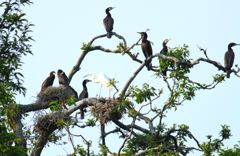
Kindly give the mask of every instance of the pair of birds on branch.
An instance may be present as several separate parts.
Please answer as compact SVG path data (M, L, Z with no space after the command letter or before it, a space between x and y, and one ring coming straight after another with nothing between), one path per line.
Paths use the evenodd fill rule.
M60 68L57 73L58 79L59 79L59 83L61 86L69 88L71 91L72 89L72 91L76 98L78 97L78 93L69 85L69 80L65 73L66 72L63 72ZM50 86L52 86L55 78L56 73L57 72L54 71L50 72L49 78L48 76L42 84L41 91L43 94L45 90Z
M148 60L147 59L149 57L152 55L152 49L150 41L147 40L148 35L147 34L146 32L138 32L141 36L142 37L142 41L141 45L143 53L146 59L146 64L147 69L150 70L152 69L152 62L151 64L152 59ZM171 39L171 38L169 39L165 39L162 44L163 46L162 51L161 49L160 54L166 55L166 54L168 50L167 44ZM168 71L164 70L162 72L164 76L166 76L166 72Z

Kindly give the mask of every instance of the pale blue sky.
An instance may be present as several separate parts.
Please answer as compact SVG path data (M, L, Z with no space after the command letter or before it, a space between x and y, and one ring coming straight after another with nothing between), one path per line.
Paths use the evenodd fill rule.
M240 43L240 33L239 29L240 23L240 15L239 11L240 1L234 0L230 1L208 0L195 1L189 0L149 1L142 1L136 0L128 1L112 0L98 1L53 1L41 0L28 7L23 8L27 15L27 19L34 24L32 36L37 41L33 43L32 49L35 56L28 56L23 58L24 65L22 73L26 76L24 85L27 89L26 97L18 96L16 101L22 104L28 104L34 102L35 97L40 90L42 83L52 70L62 69L68 74L76 62L82 51L80 49L82 42L88 43L93 37L106 33L102 21L105 16L105 9L110 6L117 7L110 12L115 21L113 31L125 37L129 46L136 42L140 36L137 32L144 31L149 28L152 29L148 33L148 39L155 43L152 47L154 53L158 53L162 47L162 41L167 38L173 38L167 45L171 48L185 44L189 45L190 49L190 57L194 59L205 56L199 50L196 45L207 48L210 59L217 61L223 64L223 58L224 54L227 50L227 45L231 42ZM216 87L216 89L197 92L194 101L186 102L175 111L170 111L164 121L170 126L175 123L189 125L191 131L200 142L207 140L205 136L211 134L216 138L222 125L227 123L231 128L233 137L224 143L231 148L240 138L239 129L240 107L237 101L239 84L240 79L232 74L230 79ZM73 77L71 84L80 94L82 87L83 76L89 72L98 73L103 72L111 78L115 77L118 82L117 86L121 90L126 81L139 66L139 64L133 61L126 55L104 53L100 51L93 51L87 55L81 66L82 69ZM134 85L140 85L143 83L148 83L156 88L164 88L167 95L163 95L153 105L162 107L163 103L168 95L167 88L162 79L155 79L152 72L148 72L145 67L134 81ZM191 70L190 78L195 81L206 83L212 83L211 77L217 73L221 73L212 65L202 62ZM74 131L74 133L84 135L87 140L93 140L92 151L99 152L97 148L99 139L93 134L101 134L99 129L88 128L87 131L81 130ZM61 155L69 153L73 151L71 146L53 146L51 143L51 147L44 149L42 155ZM101 45L106 48L115 49L121 40L113 36L112 39L102 38L94 42L93 45ZM88 83L90 97L95 97L100 84ZM236 55L234 64L240 64L240 47L235 46L234 49ZM140 46L133 48L132 52L140 52L139 59L144 59ZM119 140L119 144L110 147L112 152L117 152L119 147L123 140ZM107 143L114 142L119 137L111 135L107 139ZM102 96L108 96L108 92L104 87L102 90ZM158 64L156 57L153 61L153 66ZM75 141L84 146L80 138ZM56 77L54 85L58 87L58 80ZM107 131L114 127L109 123ZM188 144L196 146L192 141Z

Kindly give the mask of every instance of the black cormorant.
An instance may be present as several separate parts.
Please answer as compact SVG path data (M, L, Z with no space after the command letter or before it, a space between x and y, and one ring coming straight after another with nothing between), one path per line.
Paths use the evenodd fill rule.
M109 7L106 9L106 14L108 15L104 18L103 23L107 32L107 38L111 38L113 28L114 20L111 16L112 15L108 12L115 8L116 7Z
M60 68L57 73L59 81L59 84L64 86L68 86L69 85L69 81L67 76L65 74Z
M79 97L79 101L81 99L88 98L88 92L86 84L89 82L91 82L91 80L86 79L82 82L83 90L80 94Z
M142 50L146 59L150 56L152 55L152 49L151 44L147 39L147 33L145 32L139 32L137 33L141 34L142 38L142 45L141 43ZM151 60L153 59L150 59L150 60L146 62L146 66L148 70L151 70L152 66Z
M55 78L56 73L54 72L56 71L52 71L51 73L50 71L50 76L46 78L46 80L42 83L41 92L42 92L48 88L50 86L52 86Z
M233 65L235 55L231 47L238 45L240 45L240 44L232 43L231 42L228 46L228 50L225 54L224 60L226 73L227 73L227 78L230 78L231 69Z
M76 99L78 97L78 93L73 89L75 88L72 88L69 84L69 80L67 76L65 75L65 71L64 73L60 68L57 73L59 81L59 84L65 87L67 87L71 90L72 90L73 95L75 95Z
M86 98L88 98L88 92L86 84L89 82L91 82L91 80L86 79L82 82L83 90L80 94L78 99L80 100ZM84 114L86 111L87 113L86 108L82 108L80 109L81 111L81 119L84 119Z
M167 43L172 39L170 38L171 39L166 39L164 40L162 46L163 44L163 48L160 52L160 54L166 55L166 54L168 50ZM164 76L167 76L167 69L163 69L162 72Z

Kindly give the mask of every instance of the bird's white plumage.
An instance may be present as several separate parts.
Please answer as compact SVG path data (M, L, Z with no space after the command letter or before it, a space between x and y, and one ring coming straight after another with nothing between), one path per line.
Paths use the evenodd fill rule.
M101 87L103 86L104 86L110 91L114 88L112 87L114 86L110 85L109 86L110 80L105 74L101 73L98 74L98 78L99 79L95 80L96 76L95 74L90 72L91 73L89 73L85 76L83 77L92 76L92 82L99 83L100 83L101 86L100 87L100 93L101 91Z

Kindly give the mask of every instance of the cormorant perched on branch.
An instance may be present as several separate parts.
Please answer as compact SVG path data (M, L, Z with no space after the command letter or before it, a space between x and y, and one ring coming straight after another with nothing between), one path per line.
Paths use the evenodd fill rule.
M108 12L115 8L116 7L109 7L106 9L106 14L108 15L104 18L103 23L107 32L107 38L111 38L113 28L114 20L111 16L112 15Z
M172 39L170 38L171 39L166 39L164 40L162 46L163 44L163 48L160 52L160 54L166 55L166 54L168 50L167 43ZM167 68L163 70L162 71L163 75L166 76L167 76Z
M82 82L83 90L80 94L79 97L79 101L81 99L88 98L88 92L86 84L89 82L91 82L91 80L86 79Z
M151 43L147 40L147 36L148 37L146 32L139 32L137 33L141 34L142 38L142 45L141 43L142 50L146 59L150 56L152 55L152 50ZM153 59L150 59L150 60L146 62L146 66L148 70L151 70L152 69L152 65L151 60Z
M230 78L231 69L233 65L235 55L231 47L238 45L240 45L240 44L232 43L231 42L228 46L228 50L225 54L224 60L226 73L227 73L227 78Z
M78 94L69 84L69 80L67 76L65 74L60 68L57 73L59 81L59 84L64 86L65 87L69 87L72 91L77 99L78 96Z
M69 81L67 76L65 74L60 68L57 73L59 81L59 84L64 86L68 86L69 85Z
M52 86L55 78L56 73L54 72L56 71L52 71L51 73L50 71L50 76L46 78L46 80L42 83L41 92L42 92L48 88L50 86Z
M78 99L80 100L86 98L88 98L88 92L86 84L89 82L91 82L91 80L86 79L82 82L83 90L80 94ZM85 109L81 108L80 111L81 109L81 119L84 119L84 114L86 111L87 113L86 108Z

